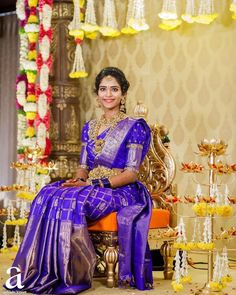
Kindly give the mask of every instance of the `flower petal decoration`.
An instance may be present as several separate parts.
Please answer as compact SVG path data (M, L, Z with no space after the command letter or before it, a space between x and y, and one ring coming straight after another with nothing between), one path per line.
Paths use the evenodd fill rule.
M120 30L119 32L116 18L115 4L114 0L105 0L104 4L103 19L102 25L99 30L103 36L112 37L116 37L120 35Z
M190 23L194 23L195 21L196 12L195 7L195 0L187 0L186 3L185 13L184 14L183 13L181 17L185 22Z
M83 25L82 23L81 28L86 32L87 32L91 33L99 30L99 27L96 22L96 17L94 5L94 0L87 0L85 15L85 19Z
M195 19L196 22L198 23L205 24L209 24L213 22L218 16L219 15L215 12L214 5L214 0L200 0L199 11L198 9L198 14Z
M83 60L81 44L79 44L77 43L75 52L75 56L73 66L71 71L69 75L70 78L83 78L88 76L88 74L85 70L84 62Z
M181 25L182 21L179 19L178 19L176 3L176 0L163 0L163 2L162 11L157 15L161 18L162 22L159 26L162 29L168 31L173 30L177 28Z
M162 20L162 23L160 24L159 25L160 28L167 31L173 30L177 28L181 25L182 21L178 19L176 20Z

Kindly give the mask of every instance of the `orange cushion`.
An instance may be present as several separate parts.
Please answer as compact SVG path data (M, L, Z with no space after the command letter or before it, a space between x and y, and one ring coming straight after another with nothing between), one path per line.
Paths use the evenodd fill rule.
M89 232L90 231L117 231L117 212L113 212L99 220L88 227ZM164 209L153 208L152 210L152 214L150 223L149 227L150 229L159 228L163 228L168 226L170 222L170 213L168 210Z

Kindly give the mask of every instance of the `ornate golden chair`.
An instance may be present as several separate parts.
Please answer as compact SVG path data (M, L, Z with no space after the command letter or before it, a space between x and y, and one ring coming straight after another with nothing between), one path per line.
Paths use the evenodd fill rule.
M139 174L139 178L147 187L152 197L153 203L152 216L149 228L149 238L159 239L162 231L167 231L171 222L173 226L173 220L171 220L171 214L170 210L162 200L166 194L172 193L172 184L175 174L175 162L167 147L163 145L163 140L168 132L164 129L166 128L155 125L151 127L152 137L150 149L143 162ZM88 228L92 240L98 255L98 269L106 274L107 278L107 286L112 288L115 284L114 276L115 274L115 268L118 258L118 246L116 213L114 212L103 218ZM162 242L161 251L164 258L164 276L166 279L170 279L173 273L171 261L172 252L169 246L169 238L165 238L161 240Z

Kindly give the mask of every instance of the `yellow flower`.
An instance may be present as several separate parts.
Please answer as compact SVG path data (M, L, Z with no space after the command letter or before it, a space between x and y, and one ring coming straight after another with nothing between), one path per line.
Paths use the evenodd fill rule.
M38 23L39 21L37 16L35 15L33 15L31 14L28 19L27 23Z
M19 247L15 245L16 246L11 247L10 251L11 250L12 251L16 251L17 252L19 248Z
M218 14L214 13L216 14L202 15L198 15L195 17L195 21L202 24L209 24L215 20L218 16Z
M116 37L120 35L120 31L111 27L106 26L104 27L100 27L99 31L100 31L103 36L112 37Z
M28 32L27 35L30 43L36 43L38 39L38 32Z
M17 197L23 199L30 200L30 201L34 199L35 196L36 195L29 192L21 191L17 193L16 196Z
M185 276L181 277L180 282L183 283L188 283L192 282L192 278L189 274L188 276Z
M38 3L38 0L29 0L28 3L29 7L36 7Z
M26 132L26 136L31 138L31 137L35 136L35 128L31 126L27 128ZM28 113L27 111L26 115L27 117L27 113Z
M80 5L80 8L83 8L85 3L85 0L81 0L79 1Z
M162 23L160 24L159 25L160 28L167 31L173 30L177 28L181 25L182 21L178 19L176 20L162 20Z
M236 14L235 12L232 16L232 19L235 20L236 20Z
M85 32L85 37L89 39L96 39L98 35L98 32Z
M192 208L195 214L199 216L206 216L207 208L207 204L202 202L203 203L198 203L194 204Z
M173 245L173 247L177 249L181 248L182 243L175 242Z
M208 243L202 242L198 242L197 245L198 248L204 250L213 250L215 246L214 243Z
M214 291L220 291L227 286L226 284L221 282L217 282L211 281L210 284L210 288Z
M26 118L29 120L34 120L36 117L36 113L34 112L26 112ZM27 135L25 136L32 137L36 134L34 132L34 135L30 136L31 135Z
M83 78L88 76L88 73L83 71L79 71L75 72L71 72L69 75L70 78Z
M178 283L175 281L174 280L171 284L175 292L179 292L183 290L183 284L179 283Z
M229 205L220 205L216 207L216 214L220 216L230 216L233 212L233 210L231 206Z
M37 173L38 174L42 174L47 175L48 174L48 170L43 168L37 168L36 174Z
M36 102L36 96L32 94L29 94L27 97L27 102Z
M210 215L214 215L216 210L216 208L211 205L207 205L207 214Z
M99 30L99 26L88 23L83 23L85 24L82 24L81 28L86 32L91 33Z
M30 50L28 53L28 59L31 60L36 60L37 54L36 50Z
M197 243L193 242L188 242L187 245L189 250L193 250L197 248Z
M121 29L121 33L128 35L133 35L138 33L138 31L131 27L127 26L128 27L125 27Z
M30 72L32 71L28 71L26 72L27 78L29 83L35 83L36 79L36 73Z
M17 219L15 220L8 220L4 223L7 225L25 225L27 223L27 219Z
M222 283L228 283L232 282L232 277L229 275L225 276L221 278Z
M83 40L84 38L84 31L82 30L70 30L69 33L69 35L74 36L76 38Z
M6 248L2 248L1 250L0 248L0 253L8 253L10 251Z
M134 29L134 30L139 31L144 31L149 29L149 25L147 24L146 23L145 19L135 19L131 18L128 23L128 25Z

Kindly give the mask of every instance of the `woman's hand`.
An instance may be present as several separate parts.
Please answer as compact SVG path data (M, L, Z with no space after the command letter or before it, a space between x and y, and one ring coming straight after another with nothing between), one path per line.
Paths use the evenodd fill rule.
M70 179L66 181L62 184L62 186L67 187L80 187L90 185L85 181L81 180L77 178L75 179Z

